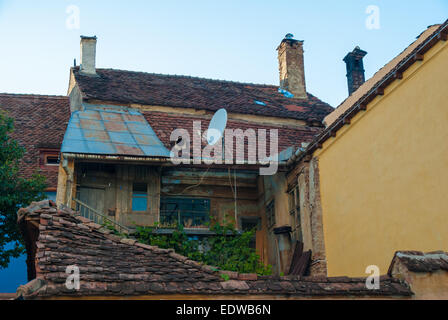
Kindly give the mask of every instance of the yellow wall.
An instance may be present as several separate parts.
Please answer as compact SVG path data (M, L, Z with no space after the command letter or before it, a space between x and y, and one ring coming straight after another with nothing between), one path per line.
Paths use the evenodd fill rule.
M424 61L414 63L404 74L403 80L397 80L387 87L384 96L375 98L368 106L367 111L358 113L350 125L346 125L337 132L337 136L326 141L321 149L314 154L319 160L325 246L329 276L364 276L366 267L370 265L378 265L381 274L385 274L396 250L417 250L421 251L448 250L448 44L440 40L424 57Z

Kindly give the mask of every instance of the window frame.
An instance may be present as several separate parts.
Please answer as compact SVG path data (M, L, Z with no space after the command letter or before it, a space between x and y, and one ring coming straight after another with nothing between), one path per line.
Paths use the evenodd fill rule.
M59 155L60 151L59 149L42 148L38 150L40 154L39 160L39 164L41 168L46 169L53 169L59 167L59 163L60 159ZM49 157L58 159L58 163L48 163L48 159Z
M132 183L131 196L131 204L130 208L132 213L145 213L149 211L149 194L148 190L149 184L145 182L134 182ZM147 200L146 201L146 209L144 210L134 210L133 205L134 207L134 198L143 199ZM146 187L146 193L143 193L143 191L134 191L134 186L138 184L145 185ZM135 196L135 192L140 192L140 194L139 196Z
M298 184L288 189L287 194L288 192L288 210L291 216L292 215L296 215L300 214L300 193Z
M176 199L180 202L175 205L185 205L185 203L181 203L189 200L194 201L205 201L207 204L207 208L204 212L205 216L204 215L204 224L210 223L211 219L210 220L211 210L211 199L209 198L184 197L177 196L165 196L160 198L159 223L163 228L162 219L162 215L163 206L167 204L174 204ZM182 213L179 208L179 214L175 219L178 223L182 223L184 229L191 230L209 230L209 226L199 225L201 226L194 226L194 217L193 222L191 226L186 226L184 222ZM173 203L169 203L169 199L171 199ZM185 211L188 212L188 210ZM189 210L192 211L194 210Z

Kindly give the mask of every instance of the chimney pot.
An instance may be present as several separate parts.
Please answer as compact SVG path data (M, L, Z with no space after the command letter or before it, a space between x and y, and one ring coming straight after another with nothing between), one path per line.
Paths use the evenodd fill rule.
M346 64L347 74L347 79L349 95L350 95L360 87L365 81L365 72L363 63L363 59L368 52L362 50L357 46L353 51L347 54L343 60Z
M81 55L80 72L89 75L96 75L96 47L97 37L95 36L91 37L87 36L81 36L80 48L81 50Z
M294 95L294 98L305 99L307 98L304 69L304 60L303 41L293 39L293 34L288 33L277 48L279 65L280 84L280 88L286 90Z

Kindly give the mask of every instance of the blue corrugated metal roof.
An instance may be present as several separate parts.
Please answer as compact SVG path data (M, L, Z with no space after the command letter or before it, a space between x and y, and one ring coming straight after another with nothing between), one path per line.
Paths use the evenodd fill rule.
M161 157L170 157L170 151L164 146L155 133L142 114L135 110L124 107L108 106L101 106L101 107L89 105L85 107L83 111L76 111L72 113L63 141L61 152L66 153L98 154L140 156Z

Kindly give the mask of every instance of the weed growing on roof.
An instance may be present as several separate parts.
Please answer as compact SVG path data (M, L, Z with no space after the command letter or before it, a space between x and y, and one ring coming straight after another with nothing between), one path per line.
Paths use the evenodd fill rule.
M164 248L172 248L179 254L183 255L193 260L209 265L215 266L222 270L233 271L241 273L256 273L259 275L268 275L272 274L272 265L265 266L260 260L259 256L254 249L249 246L254 236L255 230L243 232L238 232L231 223L221 224L216 222L210 227L210 231L214 232L214 236L209 236L202 240L195 239L188 236L182 225L178 224L171 234L160 234L154 233L159 226L147 227L137 226L134 236L139 242Z

